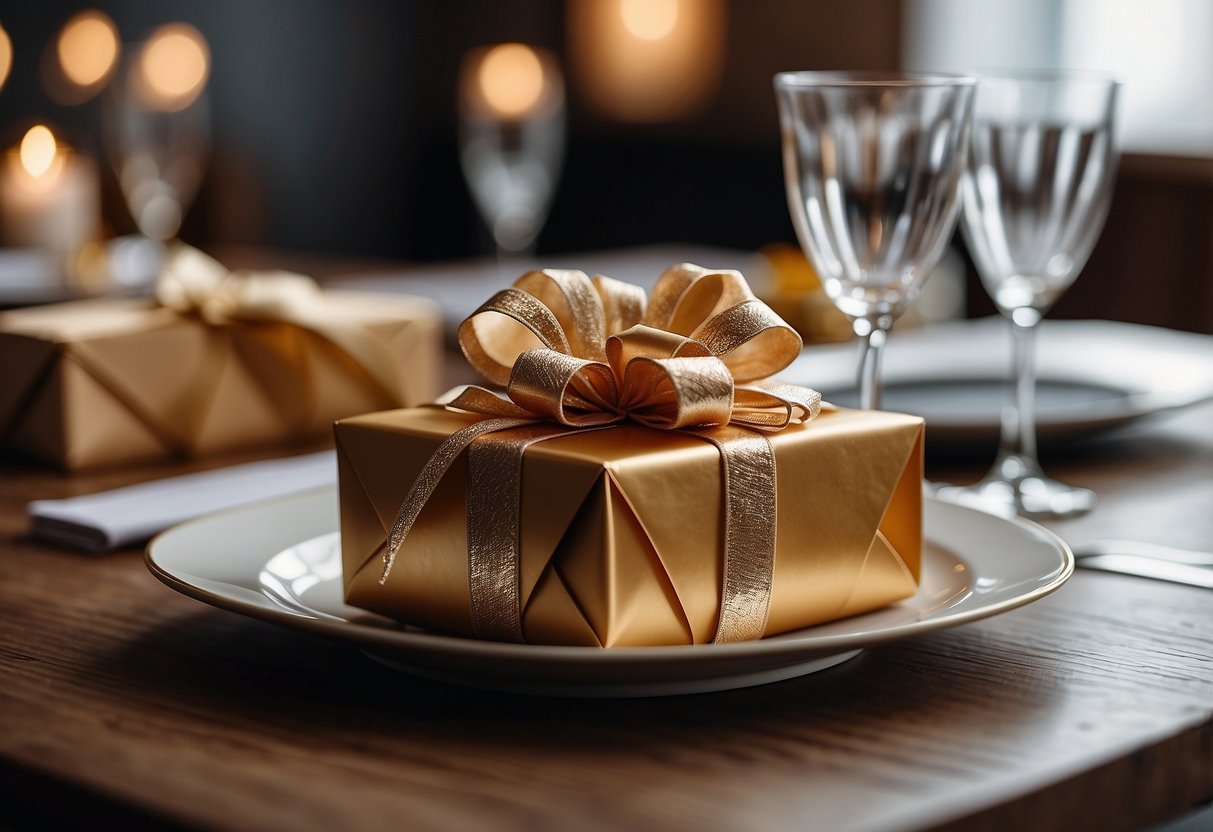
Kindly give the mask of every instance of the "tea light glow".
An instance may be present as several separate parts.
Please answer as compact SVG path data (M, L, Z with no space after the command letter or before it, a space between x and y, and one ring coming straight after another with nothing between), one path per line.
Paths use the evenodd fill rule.
M74 153L68 148L60 145L49 128L39 123L27 131L18 147L8 151L5 165L0 173L0 222L6 243L11 246L37 247L64 253L73 252L95 238L99 223L100 203L97 170L92 160Z

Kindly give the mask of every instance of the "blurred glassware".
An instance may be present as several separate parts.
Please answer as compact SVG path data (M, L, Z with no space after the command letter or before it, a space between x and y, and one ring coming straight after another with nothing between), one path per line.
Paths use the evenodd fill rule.
M107 129L110 151L127 204L140 231L149 238L164 241L175 237L201 182L210 153L210 115L205 89L210 67L210 54L203 36L186 24L170 24L157 30L128 63L122 81L113 86L107 109Z
M462 63L459 87L461 165L478 210L492 233L499 255L529 255L546 220L559 177L565 146L565 102L563 78L553 54L518 42L469 51Z
M1043 72L980 78L977 91L972 144L963 186L963 232L984 286L1010 324L1014 354L1011 399L1003 412L1000 448L992 470L981 482L969 487L942 486L938 493L944 498L1000 513L1039 517L1062 517L1088 512L1097 502L1093 492L1047 479L1038 463L1035 430L1035 327L1084 266L1101 231L1110 204L1118 157L1114 123L1119 84L1108 77L1067 73Z
M776 75L775 84L781 121L785 182L791 215L802 247L820 276L827 295L849 318L863 345L859 380L861 408L880 408L879 358L888 330L917 294L945 250L954 229L959 205L959 186L969 134L974 80L963 76L855 73L792 72Z
M854 337L850 320L826 296L819 277L799 245L784 243L764 245L747 266L746 275L755 293L801 334L807 344L846 341ZM929 325L958 319L964 316L965 290L965 262L959 253L949 247L923 286L915 303L905 311L898 321L899 332L909 326Z

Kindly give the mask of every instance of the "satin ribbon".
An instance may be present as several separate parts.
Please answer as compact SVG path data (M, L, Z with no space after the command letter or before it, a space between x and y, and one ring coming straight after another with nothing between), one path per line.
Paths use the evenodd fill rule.
M465 448L469 450L468 510L469 577L473 630L479 637L523 641L518 576L521 464L527 446L574 431L598 429L630 420L652 428L687 432L714 443L721 452L725 507L724 576L716 643L761 638L768 615L775 553L776 477L774 452L764 434L813 419L821 409L821 395L805 388L762 381L790 364L802 347L800 336L754 295L739 272L682 264L669 268L656 283L651 299L637 286L583 272L553 269L529 272L485 303L459 326L459 343L470 364L490 381L505 387L505 397L483 387L469 386L442 405L488 417L449 436L431 456L398 512L387 540L380 583L385 583L406 536L447 469Z
M282 323L300 327L328 341L348 357L382 398L394 402L403 402L399 370L388 348L362 327L353 323L333 320L325 314L323 292L314 280L303 275L282 271L231 271L198 249L179 243L170 248L165 265L155 287L155 296L160 305L181 315L194 316L208 325L217 326L233 323Z

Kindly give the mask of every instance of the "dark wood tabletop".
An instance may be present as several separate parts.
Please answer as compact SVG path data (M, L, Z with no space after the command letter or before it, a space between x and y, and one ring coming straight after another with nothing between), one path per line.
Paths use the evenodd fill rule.
M385 669L353 648L210 607L170 591L147 572L139 548L91 557L44 546L25 537L27 501L85 493L188 470L182 465L69 476L9 464L0 475L0 826L17 828L462 829L949 829L1006 830L1137 829L1188 811L1213 798L1213 591L1081 570L1056 595L996 618L868 650L857 659L825 672L772 685L715 694L647 700L587 701L516 697L443 686ZM1051 474L1098 490L1102 503L1086 518L1049 524L1072 544L1117 536L1213 551L1213 403L1054 450L1045 460ZM956 481L976 479L989 459L932 461L929 476Z

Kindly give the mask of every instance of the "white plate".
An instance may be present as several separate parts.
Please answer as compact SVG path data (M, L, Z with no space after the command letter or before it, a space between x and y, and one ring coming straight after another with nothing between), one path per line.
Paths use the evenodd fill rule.
M105 245L107 276L95 278L86 284L78 284L64 275L64 257L46 249L31 248L0 248L0 309L49 304L99 297L145 294L161 268L163 257L163 245L138 234L110 239Z
M342 603L336 493L328 488L206 517L174 528L152 541L146 559L151 572L170 587L213 605L322 635L349 640L383 663L429 679L506 692L560 696L630 697L706 692L763 684L803 675L840 663L871 646L984 618L1027 604L1057 589L1073 573L1073 555L1056 535L1028 521L1012 520L929 499L925 503L926 545L921 589L913 598L883 610L753 642L716 645L608 649L496 643L403 628L389 620Z
M1045 321L1039 331L1038 358L1037 433L1043 442L1061 442L1120 426L1141 418L1213 398L1213 337L1152 327L1105 321ZM928 447L994 445L998 437L1001 409L1008 399L1007 386L1011 363L1008 324L1000 317L893 332L883 353L884 407L925 417ZM843 405L855 404L856 344L810 347L780 378L820 390L827 400Z

